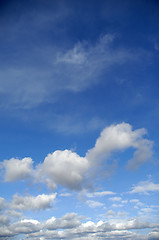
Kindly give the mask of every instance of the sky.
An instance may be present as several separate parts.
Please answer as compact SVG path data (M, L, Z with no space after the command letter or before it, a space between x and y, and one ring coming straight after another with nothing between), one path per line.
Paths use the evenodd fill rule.
M158 78L159 74L159 2L155 0L90 0L13 0L0 0L0 147L0 240L47 240L52 239L71 240L100 240L104 239L127 240L154 240L159 239L159 134L159 96L158 92L159 86Z

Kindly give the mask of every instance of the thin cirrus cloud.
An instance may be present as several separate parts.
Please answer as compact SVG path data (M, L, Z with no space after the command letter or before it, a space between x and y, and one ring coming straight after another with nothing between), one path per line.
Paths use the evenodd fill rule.
M114 49L113 44L117 37L113 34L104 34L93 43L83 41L76 43L71 47L64 48L64 47L59 48L55 46L50 46L42 49L37 46L32 49L28 52L17 56L17 60L10 66L9 64L4 68L0 69L1 81L1 93L5 102L1 102L1 106L5 107L14 106L21 108L32 108L37 106L42 103L55 102L58 98L60 91L66 91L77 92L82 91L95 84L101 81L101 76L111 70L113 66L126 64L127 62L136 61L141 57L140 51L135 51L118 47Z
M13 158L9 160L4 160L2 165L5 170L4 180L11 182L17 180L22 180L30 177L31 176L35 178L36 182L42 182L46 184L50 188L54 189L58 185L74 190L79 190L83 188L86 184L86 180L89 181L89 174L91 170L95 167L99 166L102 162L107 160L111 154L117 151L125 150L131 147L138 150L136 150L132 159L128 161L128 166L132 169L136 169L145 162L149 161L153 153L152 148L153 142L143 137L146 133L146 129L138 129L133 131L131 125L127 123L120 123L122 124L112 125L105 128L97 139L94 147L87 152L85 157L81 157L76 153L70 150L56 151L47 155L43 162L39 164L33 170L32 164L33 162L31 158L25 158L21 160ZM12 170L15 168L15 171Z

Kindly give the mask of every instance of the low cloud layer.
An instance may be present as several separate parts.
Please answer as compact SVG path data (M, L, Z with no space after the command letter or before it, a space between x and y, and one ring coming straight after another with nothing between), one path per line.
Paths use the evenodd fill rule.
M20 160L13 158L9 160L4 160L2 165L5 171L4 180L10 182L18 180L23 180L33 176L36 182L42 182L46 184L49 188L54 189L58 185L69 188L69 189L80 190L88 184L89 178L89 173L93 170L91 169L97 168L109 159L109 157L117 152L125 150L131 147L135 149L133 158L127 161L129 169L136 169L144 163L150 160L153 153L152 148L153 142L143 137L146 133L146 129L138 129L133 131L131 125L127 123L120 123L122 124L112 125L105 128L97 139L94 147L87 152L85 157L81 157L76 153L66 149L62 151L58 150L54 152L47 155L43 162L35 167L35 169L32 168L33 160L30 158L24 158ZM105 194L109 194L107 191ZM134 189L133 191L138 191ZM105 171L108 169L104 169Z
M38 240L39 239L89 239L93 240L98 239L112 239L110 238L117 239L127 239L134 240L132 239L142 240L157 239L158 235L158 230L159 224L153 222L151 223L140 218L125 219L116 221L117 219L105 221L99 220L101 221L95 222L90 220L84 221L80 221L81 217L75 213L71 212L66 214L60 218L55 218L54 216L46 221L40 222L34 219L24 219L13 223L7 224L0 226L0 237L4 239L11 239L15 236L17 236L20 234L24 234L25 238ZM145 229L149 229L149 232L147 236L138 233L139 230L143 230Z

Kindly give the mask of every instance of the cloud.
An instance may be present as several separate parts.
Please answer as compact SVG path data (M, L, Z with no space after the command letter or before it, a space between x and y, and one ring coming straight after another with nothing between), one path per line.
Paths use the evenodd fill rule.
M3 162L3 166L5 170L5 178L4 178L6 182L10 182L20 180L26 179L30 177L32 173L32 166L33 162L31 158L24 158L20 160L18 159L12 158L9 160L4 160Z
M65 197L69 197L73 195L70 193L66 193L68 192L59 194L59 196Z
M10 231L15 235L23 234L27 234L36 232L40 231L41 227L40 222L36 220L32 219L25 219L14 223L9 226Z
M67 213L69 214L65 214L62 218L55 219L57 218L53 217L51 219L47 220L45 227L50 230L63 229L71 229L79 226L80 224L81 226L81 223L78 218L79 218L76 213Z
M100 135L97 139L95 145L92 149L88 150L85 157L80 157L77 153L70 150L57 150L52 153L49 153L45 158L43 162L35 166L35 168L32 167L33 162L31 158L24 158L20 160L18 159L12 158L9 160L4 160L2 164L1 169L3 167L5 171L4 180L9 182L19 180L23 180L29 178L33 178L35 182L44 183L51 189L55 189L59 185L68 188L72 190L80 190L86 188L91 187L92 183L91 182L98 173L99 167L104 166L103 170L104 172L109 170L109 168L106 164L111 154L119 151L123 151L131 147L137 149L134 154L134 157L128 162L129 166L131 161L131 168L138 168L142 164L148 161L153 153L152 148L152 141L144 138L146 131L145 129L138 129L133 131L131 125L127 123L123 123L114 125L104 128ZM99 192L89 193L89 197L102 197L100 196L115 194L111 191L105 191Z
M113 198L109 198L109 200L114 201L122 201L122 198L120 197L111 197Z
M153 231L148 234L148 240L155 240L159 239L159 230L158 229L154 229Z
M108 159L108 158L112 152L118 151L122 151L128 148L132 147L136 149L137 149L134 154L134 157L130 160L128 162L128 167L132 169L136 169L137 168L142 164L148 161L151 157L153 152L152 151L152 141L148 140L143 137L146 133L146 129L138 129L133 131L131 125L123 122L123 123L107 127L101 132L100 136L96 141L94 148L91 149L87 151L86 157L88 160L95 163L98 158L98 162L104 159Z
M3 225L8 225L10 221L8 217L4 215L0 215L0 226Z
M57 14L47 13L47 18L50 21L45 21L45 28L43 24L39 24L42 20L46 19L46 16L39 17L40 11L38 17L35 10L33 14L27 12L27 8L23 19L6 27L8 31L8 36L15 35L11 42L7 43L10 48L9 61L1 61L0 77L2 99L1 100L1 107L32 109L44 103L53 103L58 100L61 92L77 92L82 91L99 82L102 81L102 76L112 69L117 65L122 65L132 61L138 61L140 50L136 51L119 47L114 47L116 38L117 38L115 34L106 34L102 32L98 35L93 43L84 39L78 42L69 40L69 44L58 44L57 40L54 44L43 44L43 41L46 41L45 36L52 41L52 36L50 26L51 21L58 34L57 26L61 20L61 18L56 18ZM42 34L39 42L39 32L43 32L44 30L46 34ZM23 46L24 42L24 35L29 40L25 42L25 47ZM28 23L31 26L28 32L25 31L27 25L28 29ZM3 50L6 46L5 40L2 45ZM34 23L30 22L30 14L32 19ZM1 57L4 57L4 51L2 51ZM36 38L38 43L39 44L34 44ZM2 34L6 31L2 28ZM36 27L33 32L33 26L37 26ZM43 47L41 49L41 43Z
M74 189L79 190L81 187L83 183L84 177L86 172L89 168L89 163L87 159L83 157L81 157L77 154L76 153L69 150L66 150L62 151L58 150L50 154L48 154L44 161L40 166L39 164L39 170L45 177L46 175L46 179L50 179L53 183L62 185L71 189Z
M6 203L4 198L0 197L0 211L3 210L4 207Z
M106 214L106 215L110 216L108 215L112 216L115 216L115 212L112 210L108 210Z
M53 203L55 199L57 194L55 193L48 195L44 194L36 196L37 197L32 196L28 196L24 197L16 195L13 196L13 199L10 206L11 209L22 210L24 211L29 210L42 210L46 209L51 208L51 204Z
M63 216L59 218L52 217L46 221L40 222L34 219L27 219L25 218L13 223L7 224L0 228L0 236L4 238L7 237L12 237L14 236L19 237L20 234L25 234L24 238L31 239L36 239L34 240L41 239L89 239L93 240L98 239L127 239L131 240L135 239L139 240L144 239L153 239L152 237L158 236L158 232L157 228L159 225L158 223L151 222L151 223L141 218L121 219L115 218L105 221L99 220L98 222L94 222L90 220L83 222L81 220L82 218L75 213L73 211L72 213L68 213ZM148 234L149 238L146 238L145 234L139 234L139 230L143 230L146 229L153 229ZM108 215L109 214L115 215L113 211L109 211ZM135 234L135 230L137 230Z
M139 184L133 186L131 191L130 192L131 194L135 193L144 194L148 194L150 192L154 192L159 191L159 184L156 184L154 183L150 180L146 181L142 181L138 183Z
M91 200L87 200L86 203L90 208L103 207L104 205L104 204L98 201Z
M110 195L114 195L115 193L111 191L100 191L102 192L98 192L86 193L86 196L89 198L97 197L101 197Z

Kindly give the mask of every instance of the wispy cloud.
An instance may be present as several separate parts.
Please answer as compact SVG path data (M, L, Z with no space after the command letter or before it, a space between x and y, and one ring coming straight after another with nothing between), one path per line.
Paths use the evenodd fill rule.
M159 184L154 183L150 180L146 180L148 181L142 181L138 183L139 184L133 186L131 191L130 192L131 194L135 193L142 194L149 194L151 192L155 192L159 191Z
M9 107L32 108L37 106L42 103L51 103L57 100L60 92L63 91L79 92L84 90L91 86L102 81L102 75L107 73L113 66L126 64L129 61L137 61L137 53L120 47L114 49L113 44L116 38L115 34L107 34L98 38L96 42L94 43L83 41L76 43L68 49L63 47L51 46L42 49L39 47L34 45L30 47L29 51L25 51L17 56L15 61L11 64L8 63L5 67L0 69L1 83L0 92L6 102L1 102L1 106ZM14 51L14 48L11 53L11 58ZM109 81L106 78L105 81Z

